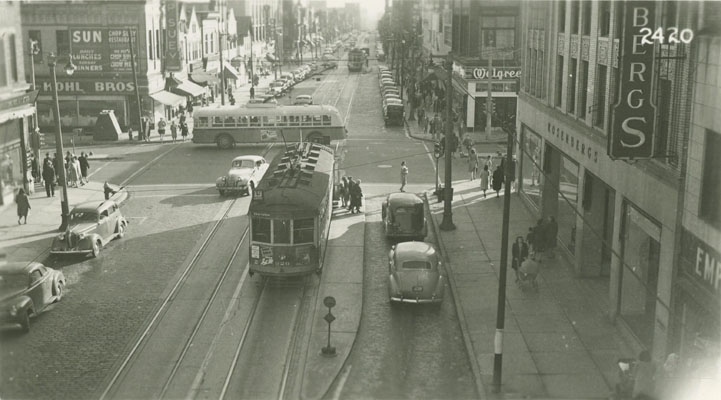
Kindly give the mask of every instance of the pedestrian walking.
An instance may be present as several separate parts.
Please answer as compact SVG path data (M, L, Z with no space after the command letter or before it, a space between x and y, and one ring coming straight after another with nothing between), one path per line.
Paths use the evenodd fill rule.
M451 137L451 147L452 157L456 159L456 153L458 150L459 144L460 142L458 136L454 132Z
M517 236L516 240L512 247L512 268L514 269L516 276L516 282L520 281L519 280L519 275L518 270L521 264L528 258L529 254L529 250L528 245L524 240L522 236Z
M536 225L537 226L533 227L534 247L534 253L535 253L541 256L546 249L547 237L547 226L543 218L539 218Z
M466 132L463 136L462 144L465 150L466 150L466 154L470 155L474 142L469 132Z
M475 179L478 168L478 157L476 152L474 148L470 148L468 158L468 167L471 177L470 179L471 181Z
M486 196L486 192L489 188L489 177L490 173L488 167L488 165L484 165L483 169L480 173L480 186L483 193L484 199Z
M39 167L38 161L34 155L31 155L31 174L34 181L39 181L40 176Z
M176 119L173 119L171 122L170 127L172 143L175 143L177 138L177 135L178 127Z
M526 235L526 241L529 247L529 251L535 252L536 250L536 238L535 231L534 227L530 227L528 228L528 232Z
M182 122L181 125L181 131L182 141L185 142L186 138L188 135L188 126L186 122Z
M351 207L352 195L354 190L355 182L352 176L349 176L347 180L347 188L348 198L347 205L348 203L347 210L351 212Z
M167 124L163 117L161 117L158 123L158 132L160 137L160 141L162 144L164 137L165 133Z
M87 155L83 152L81 152L81 156L78 159L80 167L81 177L81 184L84 184L88 182L88 172L90 168L89 162L87 158Z
M341 183L339 189L339 193L341 201L342 207L347 207L348 191L348 182L346 177L345 176L341 178Z
M425 115L425 113L423 107L419 107L417 111L418 121L418 126L420 127L424 125Z
M73 155L72 159L69 165L70 175L72 179L73 183L76 188L81 184L81 176L82 176L81 172L80 163L77 156Z
M492 186L493 190L497 193L497 197L501 196L500 195L500 191L502 187L503 183L504 174L501 165L497 166L492 176Z
M406 165L405 161L401 162L400 174L401 184L400 191L404 193L404 189L407 183L407 179L408 173L409 171L407 166Z
M354 183L352 187L351 198L351 213L360 213L360 208L362 205L362 199L363 195L361 186L360 185L362 180L358 179Z
M15 200L17 207L18 223L20 226L22 218L24 218L24 224L27 224L27 217L29 209L31 209L28 196L25 193L24 189L20 188L16 196Z
M494 171L493 166L493 160L492 155L488 155L488 156L485 163L489 170L490 171Z

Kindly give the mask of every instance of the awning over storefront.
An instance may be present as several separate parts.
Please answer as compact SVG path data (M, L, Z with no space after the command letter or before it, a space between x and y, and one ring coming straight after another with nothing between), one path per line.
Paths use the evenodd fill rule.
M241 76L238 70L231 65L226 63L225 62L223 66L224 68L223 73L226 78L234 79L236 80L240 80Z
M276 57L273 55L269 53L267 53L265 57L266 57L267 60L271 62L275 62L276 61Z
M424 82L437 79L437 76L434 71L429 71L431 72L425 73L427 74L423 77L422 82Z
M24 105L0 111L0 123L6 122L10 120L23 118L31 115L35 114L35 107L31 105Z
M219 82L219 79L214 75L204 71L199 71L191 74L190 77L192 80L194 82L201 85L205 85L217 83Z
M198 85L192 82L188 81L184 81L172 89L184 95L195 97L201 96L205 93L205 89Z
M150 94L150 97L162 104L173 107L183 105L186 101L184 97L164 90L156 93Z

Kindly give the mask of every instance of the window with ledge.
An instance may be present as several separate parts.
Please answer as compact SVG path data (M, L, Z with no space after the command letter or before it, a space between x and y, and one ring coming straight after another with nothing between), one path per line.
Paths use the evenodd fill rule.
M293 221L293 243L295 244L314 243L314 218L308 218L306 219L297 219Z
M290 244L291 236L291 220L273 220L273 244Z
M18 83L18 65L16 45L15 34L9 34L8 37L9 54L9 58L11 77L13 83Z
M271 219L253 217L252 220L252 241L266 243L271 243Z
M577 111L577 116L580 118L585 118L586 114L587 95L588 85L587 85L589 65L587 61L582 61L581 66L579 77L579 105Z
M567 108L566 111L571 114L575 113L576 109L576 89L577 87L576 82L577 78L576 74L577 66L577 60L571 57L569 65L568 84L567 100L566 104Z
M566 10L566 1L564 0L560 0L558 4L559 4L558 11L558 21L559 27L558 31L561 33L565 32Z
M604 0L599 2L599 10L598 14L599 20L599 36L604 37L609 37L610 28L611 2L608 0Z
M603 129L605 122L606 97L607 85L607 66L598 64L597 67L597 82L595 96L595 101L593 106L594 112L594 125Z
M705 152L703 162L703 170L701 186L699 217L713 226L717 228L721 228L721 156L721 134L707 129L705 135Z
M591 31L591 23L592 1L583 1L582 17L583 35L590 35Z
M574 0L572 1L571 2L571 33L574 34L578 34L579 32L579 9L580 5L578 0Z
M562 95L563 77L564 57L560 55L557 56L556 68L555 91L555 107L562 107Z

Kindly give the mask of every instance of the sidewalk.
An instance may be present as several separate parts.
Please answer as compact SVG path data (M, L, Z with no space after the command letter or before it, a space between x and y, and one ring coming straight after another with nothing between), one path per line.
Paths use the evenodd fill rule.
M605 316L606 283L601 279L582 279L574 277L572 268L559 249L554 259L544 258L538 278L538 290L516 285L514 272L510 267L510 244L506 286L505 325L503 337L503 385L500 394L492 393L492 382L497 299L500 262L503 196L497 198L494 192L484 199L476 181L454 182L453 220L457 229L443 232L437 228L443 219L443 205L428 193L433 225L442 251L447 260L446 267L471 363L487 398L543 398L608 399L617 380L617 358L636 356L625 344L619 331ZM511 203L510 236L524 235L537 219L514 192Z
M27 224L17 225L16 205L12 204L0 208L0 241L2 245L0 249L0 254L6 254L8 261L44 261L40 258L50 249L52 238L59 233L58 228L61 222L61 197L62 187L56 186L54 197L47 197L44 189L37 191L29 197L31 208L29 212ZM68 196L70 200L70 210L75 205L88 201L104 201L103 182L91 181L80 188L68 188Z

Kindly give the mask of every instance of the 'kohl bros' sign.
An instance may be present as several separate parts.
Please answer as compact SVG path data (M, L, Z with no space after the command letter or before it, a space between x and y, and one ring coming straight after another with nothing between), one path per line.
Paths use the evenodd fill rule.
M59 94L133 94L135 89L135 85L133 81L112 80L108 81L78 80L65 80L63 81L58 81L56 85ZM49 81L37 81L38 88L45 94L52 94L52 83Z
M487 80L489 77L494 80L514 80L521 77L521 69L518 67L494 67L490 69L483 67L467 67L454 63L453 68L454 73L467 80Z
M620 90L618 101L613 107L613 116L608 143L608 154L613 159L652 158L654 153L654 131L656 106L652 102L654 43L644 40L646 30L655 31L655 3L651 1L626 1L625 6L624 31L620 63Z

